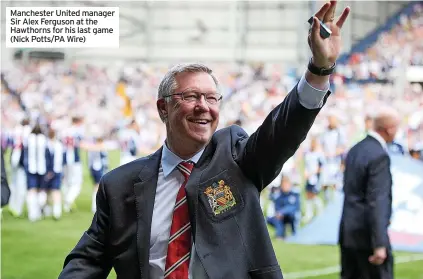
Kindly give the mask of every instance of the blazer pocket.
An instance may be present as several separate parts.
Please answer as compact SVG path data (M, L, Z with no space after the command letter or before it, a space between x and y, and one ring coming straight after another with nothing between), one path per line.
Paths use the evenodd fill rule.
M282 273L279 265L274 265L270 266L262 268L249 271L249 276L250 274L251 279L283 279Z
M227 170L225 170L217 175L199 184L199 202L211 220L219 222L232 217L242 210L244 207L244 202L239 190L234 180L230 175Z

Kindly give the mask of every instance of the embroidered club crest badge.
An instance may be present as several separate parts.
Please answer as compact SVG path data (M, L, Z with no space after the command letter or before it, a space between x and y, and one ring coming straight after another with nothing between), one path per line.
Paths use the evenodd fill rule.
M225 212L231 208L236 205L236 201L231 191L230 186L226 185L224 181L220 180L219 182L215 182L210 186L208 186L204 192L208 199L209 204L215 216Z

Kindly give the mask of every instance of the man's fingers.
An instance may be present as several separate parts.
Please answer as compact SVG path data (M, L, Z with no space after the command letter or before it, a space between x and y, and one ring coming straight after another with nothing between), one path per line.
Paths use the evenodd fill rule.
M310 39L315 41L320 34L320 23L317 17L313 17L313 20L312 31L310 35Z
M319 20L323 20L323 18L326 13L330 7L331 4L328 2L329 3L325 3L315 15Z
M313 32L318 31L320 28L320 23L317 17L313 17L313 24L312 26Z
M335 17L335 13L337 2L338 1L330 1L330 6L326 13L324 15L323 21L324 23L333 21Z
M369 257L369 262L373 264L376 264L376 257L373 255Z
M374 255L373 255L369 257L369 262L375 265L380 265L382 264L384 260Z
M339 27L341 29L348 16L350 12L350 7L346 7L343 12L339 17L336 23L337 27Z

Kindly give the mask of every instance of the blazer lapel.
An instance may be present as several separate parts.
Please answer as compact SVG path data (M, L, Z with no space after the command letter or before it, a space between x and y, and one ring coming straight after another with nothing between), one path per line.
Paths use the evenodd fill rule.
M148 279L149 277L148 270L149 272L149 252L150 246L151 226L157 183L159 166L161 157L162 150L161 148L149 157L147 157L140 172L134 182L134 190L137 214L137 247L141 279Z
M199 171L203 171L206 169L210 162L212 158L212 156L216 148L215 143L212 137L212 139L207 145L204 151L199 160L195 166L194 170Z
M198 187L202 174L206 169L211 161L212 157L215 147L213 139L206 147L198 162L196 163L194 168L185 187L188 198L188 203L190 214L190 218L192 233L195 242L196 234L196 226L197 222L196 217L197 219L196 213L198 209Z

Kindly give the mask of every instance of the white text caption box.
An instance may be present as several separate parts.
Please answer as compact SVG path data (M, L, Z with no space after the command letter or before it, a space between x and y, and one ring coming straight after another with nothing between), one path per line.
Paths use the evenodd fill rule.
M6 7L6 48L115 48L119 47L119 7Z

